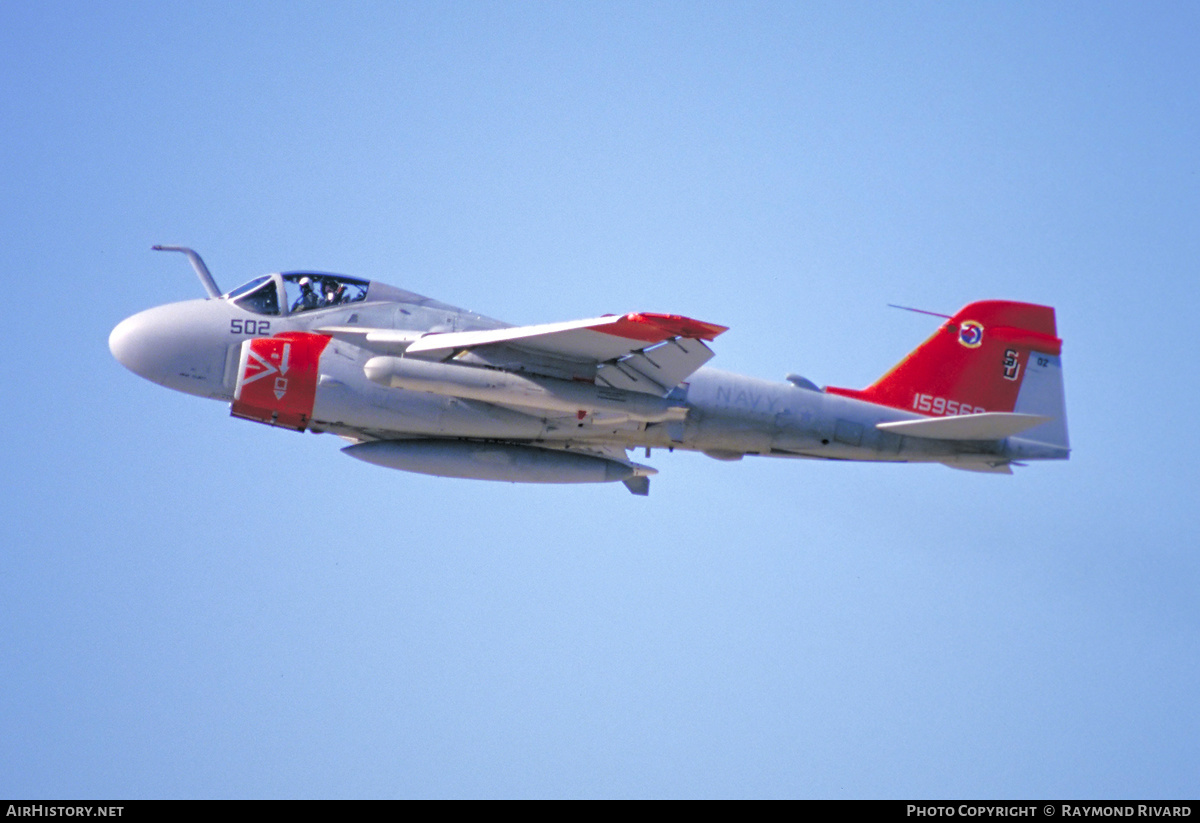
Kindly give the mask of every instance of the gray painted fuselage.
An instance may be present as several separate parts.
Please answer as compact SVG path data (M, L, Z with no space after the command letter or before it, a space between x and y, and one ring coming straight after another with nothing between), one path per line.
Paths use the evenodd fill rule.
M364 374L365 363L379 352L335 338L323 356L311 427L361 441L430 438L505 442L557 448L622 448L649 447L700 451L718 459L735 460L747 455L878 461L934 461L987 471L988 461L1063 458L1066 450L1026 436L987 441L940 440L903 436L875 428L878 423L918 419L919 415L825 392L802 381L777 383L706 368L699 369L669 395L686 412L681 419L656 422L609 416L544 415L526 408L379 385ZM236 352L247 338L338 326L430 332L468 331L509 327L504 323L373 281L364 302L303 313L265 315L249 311L226 297L187 301L144 311L117 325L109 344L119 361L143 377L180 391L231 402L236 378ZM578 380L569 363L537 364L529 353L493 345L470 353L461 365L512 370L519 363L533 364L536 374Z

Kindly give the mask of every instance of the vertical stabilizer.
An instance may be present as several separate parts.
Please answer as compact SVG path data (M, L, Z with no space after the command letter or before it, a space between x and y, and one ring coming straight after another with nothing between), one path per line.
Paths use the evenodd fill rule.
M980 301L967 305L946 321L933 335L869 387L860 391L828 387L828 392L934 417L1000 412L1039 415L1054 419L1021 434L1021 438L1066 448L1067 441L1060 358L1062 342L1057 336L1054 310L1050 307L1007 301Z

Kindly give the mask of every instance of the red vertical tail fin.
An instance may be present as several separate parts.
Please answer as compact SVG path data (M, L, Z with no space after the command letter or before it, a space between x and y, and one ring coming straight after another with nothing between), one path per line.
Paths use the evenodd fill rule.
M992 300L970 303L945 322L933 335L870 386L862 391L829 387L828 392L931 416L944 416L989 412L1014 412L1031 357L1058 358L1063 342L1057 337L1054 308L1024 303Z

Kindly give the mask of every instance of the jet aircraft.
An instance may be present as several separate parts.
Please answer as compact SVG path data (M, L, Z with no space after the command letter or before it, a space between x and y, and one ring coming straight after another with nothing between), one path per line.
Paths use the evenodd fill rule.
M1053 308L998 299L971 303L943 321L932 336L871 385L861 390L819 386L796 374L776 383L702 367L715 355L708 345L727 327L676 315L642 312L517 327L379 282L321 272L285 272L261 276L222 295L198 253L183 246L154 246L187 255L208 296L149 309L118 323L108 339L112 355L132 372L169 388L229 403L232 416L301 432L332 433L350 442L343 452L375 465L439 476L533 483L622 482L633 494L646 495L655 469L628 459L628 449L693 449L720 460L741 460L745 455L885 462L934 462L960 469L1008 474L1024 461L1066 459L1069 454L1060 354Z

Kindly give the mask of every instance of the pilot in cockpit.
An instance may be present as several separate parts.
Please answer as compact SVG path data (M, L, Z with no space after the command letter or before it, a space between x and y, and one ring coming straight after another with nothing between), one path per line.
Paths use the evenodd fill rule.
M325 306L332 306L337 305L344 301L346 292L346 286L335 281L326 281Z
M311 278L304 276L299 281L301 295L291 307L291 312L304 311L317 308L321 305L320 301L320 297L313 286Z

